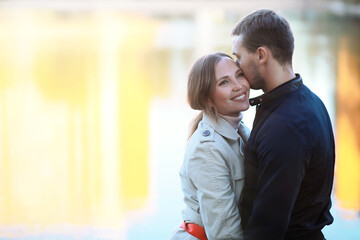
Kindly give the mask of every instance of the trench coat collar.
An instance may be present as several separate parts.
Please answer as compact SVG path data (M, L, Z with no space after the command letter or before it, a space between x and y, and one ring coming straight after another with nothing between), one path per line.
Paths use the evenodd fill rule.
M223 118L219 116L216 116L216 121L212 118L206 114L204 112L202 121L210 125L216 132L225 137L232 140L236 141L240 136L237 131L237 130L232 127L230 123Z

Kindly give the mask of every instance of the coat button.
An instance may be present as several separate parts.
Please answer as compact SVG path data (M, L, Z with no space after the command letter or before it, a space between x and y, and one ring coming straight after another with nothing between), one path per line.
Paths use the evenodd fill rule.
M210 131L208 130L206 130L202 132L202 135L206 137L210 135Z

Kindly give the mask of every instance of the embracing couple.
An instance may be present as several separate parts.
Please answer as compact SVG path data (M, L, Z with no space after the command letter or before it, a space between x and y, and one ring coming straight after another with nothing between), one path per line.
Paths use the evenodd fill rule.
M294 38L288 22L280 15L270 10L258 10L243 18L233 30L232 53L237 60L224 53L216 53L204 56L196 61L189 74L187 91L189 104L193 109L200 110L200 115L194 120L180 174L185 207L182 212L183 221L174 231L169 239L234 239L257 240L324 240L322 228L332 223L333 219L330 213L332 188L334 173L335 151L333 131L328 113L322 101L304 85L300 75L294 73L292 66L292 58L294 47ZM248 109L249 105L256 106L256 113L251 133L242 121L242 112ZM249 89L263 89L264 94L249 100Z

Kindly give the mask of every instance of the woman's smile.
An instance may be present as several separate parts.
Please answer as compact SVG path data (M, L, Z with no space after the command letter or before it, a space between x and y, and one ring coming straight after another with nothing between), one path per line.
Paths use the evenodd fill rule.
M246 98L246 94L244 93L239 96L237 96L233 98L231 99L237 101L242 101L246 100L245 96Z
M210 104L219 114L230 116L238 116L241 111L246 111L249 107L249 102L248 100L250 87L248 82L238 65L231 59L223 56L215 66L215 70L216 82L211 95Z

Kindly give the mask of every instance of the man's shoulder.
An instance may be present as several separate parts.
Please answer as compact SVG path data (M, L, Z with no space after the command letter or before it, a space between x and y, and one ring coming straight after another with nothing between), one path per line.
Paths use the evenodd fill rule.
M327 112L327 111L321 99L314 93L304 85L296 91L287 94L273 110L275 114L271 114L270 117L281 118L287 121L292 122L298 122L299 118L305 120L309 114L315 114L319 111L323 111Z
M310 141L317 131L321 131L321 129L329 127L330 121L324 121L325 118L328 118L328 114L326 108L318 97L308 89L305 89L304 92L295 93L290 95L285 99L276 107L272 109L272 111L258 128L258 136L280 136L284 141L288 137L296 135L308 142Z

